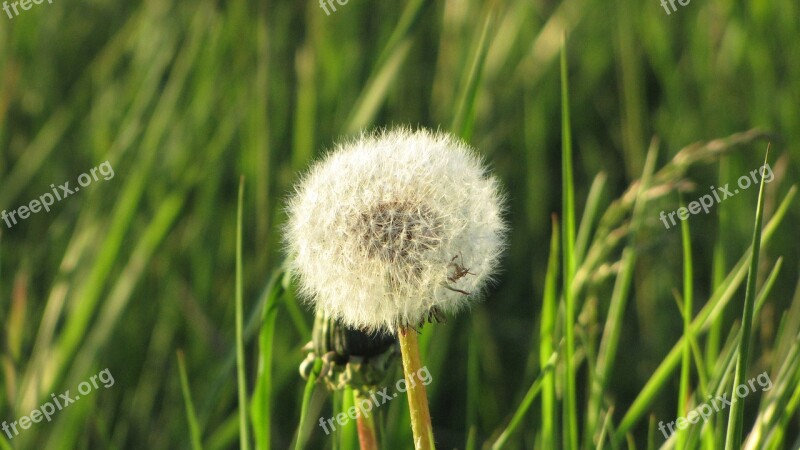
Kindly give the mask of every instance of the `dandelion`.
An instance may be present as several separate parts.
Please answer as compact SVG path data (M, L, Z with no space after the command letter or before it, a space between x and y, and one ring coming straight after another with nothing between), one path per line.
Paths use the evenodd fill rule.
M503 201L497 180L489 175L480 159L470 148L447 134L403 128L362 137L340 145L313 168L302 181L288 207L289 219L286 231L286 240L293 273L299 281L300 291L317 309L351 327L372 331L394 331L399 327L419 327L433 312L453 313L468 306L491 278L503 246L505 227L501 216Z
M477 153L448 134L401 128L363 136L340 145L314 166L301 182L288 207L289 218L285 234L291 271L298 280L301 295L314 305L318 315L328 316L350 327L368 332L397 332L401 350L415 444L416 449L433 449L434 445L425 387L413 381L414 373L422 366L415 332L425 321L466 308L491 279L504 245L505 227L502 217L504 200L497 180L490 176Z

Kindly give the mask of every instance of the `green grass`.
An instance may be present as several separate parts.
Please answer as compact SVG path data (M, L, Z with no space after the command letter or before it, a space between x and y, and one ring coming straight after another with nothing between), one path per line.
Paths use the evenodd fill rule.
M562 46L560 62L561 75L562 113L562 212L563 217L561 237L562 235L563 287L562 294L564 298L564 334L566 347L564 354L564 376L563 381L564 391L563 448L578 449L578 418L576 393L575 344L574 330L575 326L575 299L572 288L576 264L574 252L575 242L575 202L572 154L572 137L569 100L569 90L567 62L566 34L562 38Z
M758 200L752 242L746 289L746 294L742 316L742 335L739 340L735 375L733 381L731 400L737 395L738 386L745 382L748 372L750 344L752 337L752 324L753 320L760 251L762 236L764 185L766 184L763 177L759 186ZM726 450L739 449L742 443L744 412L743 402L736 402L731 406L725 443ZM769 146L764 164L768 164Z
M177 357L180 375L181 384L181 388L184 399L186 410L186 416L189 428L192 446L192 450L202 450L201 437L198 421L192 398L185 366L185 358L180 349L177 353Z
M241 450L248 450L250 446L250 437L248 425L248 391L246 379L246 363L244 350L243 327L243 292L242 269L242 229L243 201L245 185L244 177L240 177L237 209L236 246L236 281L235 296L236 310L235 319L236 341L237 382L240 444Z
M683 331L684 341L682 351L680 382L677 411L684 417L688 412L687 401L690 395L690 387L691 365L692 347L695 342L691 326L693 306L694 277L691 237L688 222L684 221L681 224L681 230L683 254L683 302L681 313L683 320ZM686 448L685 430L677 430L677 448ZM681 207L686 207L683 198L680 203Z
M407 124L451 131L476 147L502 181L509 201L510 242L497 281L485 292L485 301L446 323L426 326L418 340L433 382L427 387L438 448L513 449L740 448L739 442L765 449L797 448L800 443L800 242L796 239L800 82L800 6L795 2L693 2L668 16L657 2L570 0L563 2L349 2L327 17L316 2L95 2L41 4L11 19L0 11L0 211L14 209L107 160L116 173L9 228L0 220L0 421L12 422L107 367L116 380L12 439L0 431L0 449L354 448L355 423L326 437L317 423L352 405L352 393L332 393L299 377L303 345L310 340L313 318L286 274L281 239L285 200L308 165L337 141L370 128ZM726 184L762 165L769 140L773 182L755 185L667 230L658 217ZM657 428L765 371L774 383L666 440ZM405 397L379 407L374 421L384 449L408 449L412 440Z

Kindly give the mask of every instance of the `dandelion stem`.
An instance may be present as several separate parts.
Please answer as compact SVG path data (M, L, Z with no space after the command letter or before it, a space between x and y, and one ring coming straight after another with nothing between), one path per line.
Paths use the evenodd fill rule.
M372 414L362 409L357 417L357 426L360 445L360 450L378 450L379 447L376 435L374 419ZM360 405L362 400L369 402L371 401L368 396L364 396L360 390L354 390L354 399L356 406Z
M408 388L407 392L412 430L416 450L434 450L435 448L425 385L421 383L416 374L421 370L421 361L416 331L402 326L397 333L402 355L404 377Z

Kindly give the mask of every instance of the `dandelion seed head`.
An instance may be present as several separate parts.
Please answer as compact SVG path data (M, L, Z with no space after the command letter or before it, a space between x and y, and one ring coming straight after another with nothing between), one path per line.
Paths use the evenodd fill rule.
M288 220L284 235L292 273L298 281L300 293L319 310L351 327L372 331L393 331L399 326L416 326L422 323L434 307L445 313L453 313L468 306L479 294L496 269L505 238L505 227L502 217L504 201L497 179L489 175L480 157L463 143L444 133L400 128L361 136L338 146L312 167L301 181L288 205Z

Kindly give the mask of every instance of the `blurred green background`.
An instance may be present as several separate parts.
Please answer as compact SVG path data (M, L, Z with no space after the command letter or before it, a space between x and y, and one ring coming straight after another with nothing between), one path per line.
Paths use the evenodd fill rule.
M189 434L175 351L182 348L205 449L238 448L234 317L236 197L240 174L245 178L243 279L247 380L251 393L265 361L258 334L268 281L283 263L280 235L285 197L308 163L340 139L369 128L404 124L454 131L481 152L504 183L509 199L510 244L497 282L472 312L423 329L422 339L433 382L428 388L439 448L464 448L471 428L478 443L491 439L508 421L538 370L538 327L553 215L561 210L561 115L558 61L563 32L567 34L578 219L594 178L606 174L601 211L641 175L651 138L658 138L657 168L667 163L682 147L758 127L771 133L774 181L767 186L766 218L796 180L800 127L800 5L795 1L696 0L668 15L656 0L472 1L346 2L328 16L316 2L232 1L58 1L36 5L12 19L0 13L0 208L11 211L108 160L116 173L14 226L0 230L0 321L3 325L0 420L11 421L107 367L116 381L9 441L0 436L0 449L190 448ZM678 209L678 193L669 192L650 203L636 245L638 256L610 392L618 420L683 331L672 291L681 287L680 230L662 228L657 212ZM304 384L297 371L313 317L289 289L277 309L269 363L272 418L251 428L268 428L273 449L290 448L297 427ZM749 244L758 189L752 188L690 219L695 259L695 309L711 295L715 267L727 273ZM777 235L761 255L765 268L784 256L784 265L769 301L757 320L753 365L770 368L777 327L784 310L797 295L800 210L794 203ZM762 165L767 142L763 138L692 167L686 176L687 202ZM591 343L601 332L613 280L599 272L588 294L579 303L581 334ZM649 409L658 420L674 420L678 374ZM535 407L507 448L534 448L539 420ZM385 410L389 436L402 436L395 448L410 448L410 433L396 429L406 404L394 401ZM722 321L725 334L740 315L742 288ZM579 404L586 403L586 365L577 371ZM330 448L332 442L316 429L307 448ZM631 431L636 442L646 442L647 418ZM787 431L791 443L799 430L796 416ZM333 415L328 402L312 420Z

